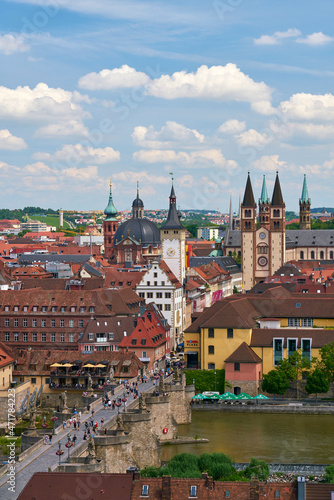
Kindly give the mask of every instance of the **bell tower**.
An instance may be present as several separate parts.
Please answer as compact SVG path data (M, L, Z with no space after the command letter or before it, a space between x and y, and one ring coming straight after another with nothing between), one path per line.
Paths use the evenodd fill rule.
M271 246L270 273L271 275L284 264L285 260L286 243L285 238L285 204L283 200L278 173L277 171L270 209L270 226Z
M243 200L241 207L241 264L243 272L243 290L245 291L251 289L254 282L255 264L255 251L256 243L255 239L256 225L256 204L254 198L252 186L250 178L250 174L249 171Z
M106 259L111 259L114 255L114 236L118 227L119 222L117 219L117 210L114 205L112 195L112 185L110 181L110 191L108 204L104 212L106 217L103 223L104 239L104 255Z
M266 184L265 175L263 175L263 181L261 193L261 196L259 200L259 226L269 230L270 228L270 201L267 193L267 189Z
M304 176L302 192L301 198L299 199L300 215L300 229L303 230L310 230L311 228L310 210L311 206L311 199L309 198L307 185L306 178L306 174L304 174Z

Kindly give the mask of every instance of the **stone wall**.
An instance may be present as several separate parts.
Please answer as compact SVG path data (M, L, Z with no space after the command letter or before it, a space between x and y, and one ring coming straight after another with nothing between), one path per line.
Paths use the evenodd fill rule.
M177 424L182 424L191 423L191 409L189 403L185 397L185 393L184 386L180 384L173 385L167 385L166 390L170 397L170 410Z
M240 392L244 392L248 394L253 397L258 395L259 393L259 382L257 381L252 381L228 380L232 387L228 389L230 392L234 393L234 388L236 387L240 387Z
M22 383L15 387L15 408L17 412L19 410L23 400L27 395L30 396L30 381ZM8 422L8 390L0 390L0 423Z
M42 408L57 408L58 405L61 405L61 394L65 391L42 394ZM83 404L82 391L73 392L69 392L67 389L67 405L70 411L74 405L78 408L82 408Z
M314 394L309 395L305 389L306 381L301 379L298 383L298 399L315 399L317 395L319 399L324 398L334 398L334 383L330 383L330 387L328 393L319 393L318 395ZM290 388L285 392L284 396L278 396L281 397L295 399L297 398L297 385L295 380L290 383ZM262 381L260 381L260 392L272 398L272 395L262 391Z
M138 468L138 465L132 454L131 437L128 435L122 435L118 436L97 436L94 438L96 457L104 462L105 466L105 473L124 473L128 467L134 466Z
M130 432L131 444L131 454L134 458L140 469L149 466L155 466L159 467L161 463L161 448L159 440L154 431L155 429L152 420L152 416L150 413L140 412L123 413L123 420L126 430Z
M145 398L147 409L151 415L151 424L154 431L158 438L162 441L169 441L177 437L177 424L173 416L170 406L170 396L154 396ZM164 429L168 429L167 433L162 432Z

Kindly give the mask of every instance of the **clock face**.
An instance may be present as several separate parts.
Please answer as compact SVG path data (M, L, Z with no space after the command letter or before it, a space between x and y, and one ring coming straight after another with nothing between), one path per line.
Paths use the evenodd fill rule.
M167 249L167 256L172 257L176 256L175 255L175 249L174 249L171 247Z
M259 235L261 239L264 239L266 236L267 235L263 232L262 231Z
M266 266L268 262L267 258L263 256L261 256L260 258L259 256L258 263L261 267L262 267Z

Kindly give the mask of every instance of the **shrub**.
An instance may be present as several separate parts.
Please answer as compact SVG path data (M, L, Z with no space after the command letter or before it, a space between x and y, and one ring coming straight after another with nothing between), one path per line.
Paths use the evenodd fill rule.
M263 460L255 459L257 458L252 458L250 464L246 468L244 472L246 477L250 478L254 476L258 477L260 481L264 481L268 479L269 475L269 467L267 463Z
M195 378L195 386L197 392L211 391L215 391L215 379L214 370L185 370L186 380L186 385L191 385ZM216 369L216 389L221 393L225 393L225 370L220 370Z
M327 467L326 466L325 473L325 477L324 475L325 482L330 483L334 483L334 465L332 465Z

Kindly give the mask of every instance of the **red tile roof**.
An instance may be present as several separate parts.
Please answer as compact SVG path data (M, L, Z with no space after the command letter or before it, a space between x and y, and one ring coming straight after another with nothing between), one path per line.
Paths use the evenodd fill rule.
M169 267L164 260L161 260L160 263L160 267L166 274L173 285L177 288L182 288L182 285L173 273Z
M226 360L225 358L225 363L233 363L237 362L242 363L261 363L261 358L248 346L246 342L243 342Z

